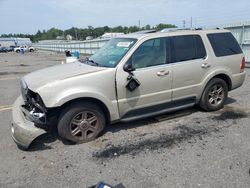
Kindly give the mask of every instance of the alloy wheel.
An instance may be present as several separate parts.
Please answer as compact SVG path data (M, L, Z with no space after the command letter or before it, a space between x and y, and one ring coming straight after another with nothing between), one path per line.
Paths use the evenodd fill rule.
M96 114L92 112L88 111L84 111L77 114L77 115L73 117L70 123L70 130L71 134L75 139L79 140L83 140L88 139L94 136L95 135L98 128L100 122L99 121Z
M208 96L208 100L210 104L210 105L215 106L220 105L223 101L225 96L225 92L222 85L218 84L214 85L210 90Z

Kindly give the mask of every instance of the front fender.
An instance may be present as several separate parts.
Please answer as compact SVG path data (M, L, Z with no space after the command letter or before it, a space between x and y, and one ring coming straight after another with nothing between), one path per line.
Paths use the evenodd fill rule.
M93 89L84 89L86 90L81 89L81 91L78 87L78 89L71 89L60 92L56 92L58 93L52 97L45 97L48 95L41 96L43 100L45 105L47 108L51 108L60 107L66 103L76 99L85 98L92 98L97 100L101 102L105 105L108 110L110 114L111 121L114 121L120 118L119 117L117 102L115 98L116 97L107 98L106 95L105 95L100 92L93 92L92 93Z

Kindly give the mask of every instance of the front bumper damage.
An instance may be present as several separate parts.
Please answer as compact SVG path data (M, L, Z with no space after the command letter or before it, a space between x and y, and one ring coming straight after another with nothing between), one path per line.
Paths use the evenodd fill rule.
M12 137L18 146L19 146L24 149L28 149L33 140L37 138L39 136L47 132L43 129L39 128L35 126L35 123L30 120L30 116L29 112L22 107L24 104L24 102L21 96L19 97L18 97L13 106L12 115L11 131Z

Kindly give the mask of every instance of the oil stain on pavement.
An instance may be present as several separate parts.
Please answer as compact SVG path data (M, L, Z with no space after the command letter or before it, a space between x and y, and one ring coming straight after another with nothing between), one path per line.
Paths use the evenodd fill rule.
M226 107L221 110L219 115L215 115L208 117L211 120L209 124L201 124L202 120L196 122L196 125L189 126L187 125L180 125L176 127L168 134L164 133L159 135L152 138L145 138L136 142L131 142L133 143L128 142L125 144L119 144L115 145L111 144L107 145L104 149L97 151L92 154L92 157L103 160L107 160L118 157L124 155L129 155L134 156L142 152L145 152L149 150L152 151L158 150L162 148L171 148L178 144L192 139L196 140L197 139L202 140L204 135L208 135L212 133L218 132L223 129L231 126L235 123L219 126L215 126L215 121L221 121L232 120L234 121L238 119L245 118L249 116L249 112L240 109L236 109L231 107Z
M248 109L243 109L227 106L221 110L223 112L220 115L216 116L215 116L211 119L215 120L220 121L232 120L235 120L243 118L247 118L248 117L250 113L246 110Z
M177 133L167 134L162 134L155 138L144 139L143 141L140 141L136 143L128 143L125 145L111 145L107 147L103 150L96 152L93 153L93 157L99 159L110 159L124 155L128 154L134 156L144 151L150 150L152 151L157 150L161 148L170 148L177 144L185 141L190 139L194 137L198 138L202 140L202 136L216 130L218 130L214 128L210 130L204 127L200 127L198 126L195 128L191 128L187 126L183 125L177 127L173 130Z

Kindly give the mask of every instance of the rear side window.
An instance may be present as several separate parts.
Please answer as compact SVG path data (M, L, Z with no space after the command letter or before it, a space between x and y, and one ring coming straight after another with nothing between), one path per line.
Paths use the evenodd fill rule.
M227 56L231 55L240 54L242 53L242 51L238 43L232 34L228 32L229 33L221 33L209 34L207 35L210 42L214 51L215 55L218 57Z
M201 38L199 35L185 35L183 36L176 36L172 37L172 43L174 50L173 58L172 61L174 62L178 62L192 60L204 58L206 55L205 47Z

